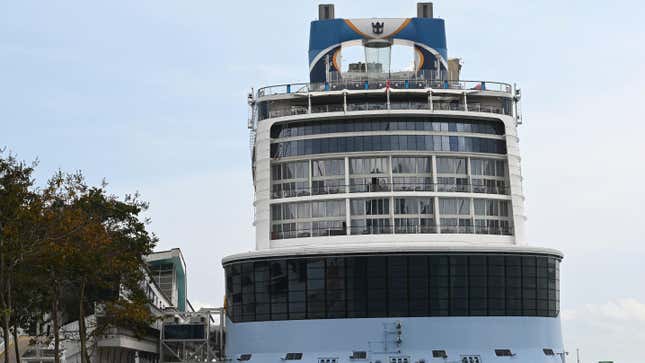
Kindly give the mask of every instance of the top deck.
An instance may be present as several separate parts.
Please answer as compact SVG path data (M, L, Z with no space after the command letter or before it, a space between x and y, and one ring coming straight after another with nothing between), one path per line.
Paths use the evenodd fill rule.
M463 91L465 90L498 92L512 96L513 88L510 84L492 81L444 80L404 79L394 79L372 80L364 79L362 80L342 80L327 82L303 83L289 83L267 86L258 89L257 96L259 98L276 95L283 95L292 94L305 95L312 93L341 91L374 90L383 89L406 90L416 90L439 91L454 90Z

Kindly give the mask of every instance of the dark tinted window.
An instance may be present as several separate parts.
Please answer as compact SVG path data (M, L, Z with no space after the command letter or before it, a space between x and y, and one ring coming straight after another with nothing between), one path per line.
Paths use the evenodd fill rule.
M559 259L549 256L534 255L456 254L402 254L388 255L315 257L263 260L252 262L237 262L225 265L228 314L233 322L298 319L423 316L532 316L555 317L559 315Z
M415 131L438 132L440 131L478 133L484 134L503 135L505 130L502 122L488 121L433 118L388 119L360 119L296 122L285 124L278 124L271 127L271 138L281 138L322 134L349 132L388 131Z
M332 138L299 140L293 141L272 143L270 149L270 157L278 158L316 154L379 151L440 151L506 154L506 144L504 140L474 137L454 136L436 136L432 138L420 136L420 137L401 135L383 135L377 136L337 137Z
M496 355L499 356L513 356L513 353L508 349L496 349L495 352Z
M181 340L188 339L198 340L201 339L205 339L205 330L206 328L204 324L192 324L170 325L166 324L163 328L164 332L164 338L172 340L173 339L177 339Z
M447 358L447 354L445 350L432 350L433 358Z

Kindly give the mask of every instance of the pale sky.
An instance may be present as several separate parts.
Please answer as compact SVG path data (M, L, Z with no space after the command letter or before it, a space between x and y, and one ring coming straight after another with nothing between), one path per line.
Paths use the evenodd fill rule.
M0 143L25 159L40 159L38 176L41 183L58 168L83 171L93 184L105 177L116 194L139 191L150 204L151 229L160 237L159 250L180 246L188 263L189 297L195 305L222 305L224 279L220 261L223 256L253 249L252 200L246 96L251 87L307 80L308 23L317 16L317 1L170 1L154 0L72 1L4 0L0 2ZM530 244L558 248L566 254L562 267L562 322L569 359L575 360L575 348L580 348L583 363L611 360L622 363L642 363L645 343L645 194L640 184L645 180L644 106L645 88L645 3L637 1L514 1L436 0L435 15L446 20L449 56L464 58L463 79L515 82L522 88L524 124L520 128ZM408 17L416 15L416 1L336 0L336 17Z

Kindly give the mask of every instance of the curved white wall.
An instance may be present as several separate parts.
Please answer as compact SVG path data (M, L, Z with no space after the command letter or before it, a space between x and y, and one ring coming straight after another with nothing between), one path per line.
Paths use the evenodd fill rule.
M318 363L318 358L337 358L337 363L357 362L348 358L354 351L367 351L367 359L358 362L377 362L388 363L390 357L409 357L409 362L460 362L463 355L480 356L480 362L522 362L531 363L562 362L559 355L547 356L542 349L551 349L556 353L563 353L560 319L543 317L416 317L412 318L367 318L275 321L236 323L227 320L227 334L226 353L233 360L241 354L252 354L251 362L278 362L289 352L303 353L302 360L293 363ZM494 349L510 349L514 357L497 357ZM449 359L433 358L431 350L445 350ZM401 344L396 344L394 330L397 322L401 324Z
M256 132L255 147L255 212L256 246L258 250L306 245L326 245L342 243L401 242L428 243L428 244L457 242L479 244L504 244L525 245L524 228L525 219L522 186L521 160L516 127L513 117L509 116L478 112L409 110L378 110L380 111L340 112L302 115L267 119L259 122ZM399 235L395 234L322 237L314 237L279 240L270 240L270 208L271 202L285 202L331 198L327 196L313 196L271 200L270 159L270 127L277 122L316 120L349 117L371 117L376 115L381 116L407 115L412 116L446 116L489 119L498 119L504 123L511 196L514 236L503 236L472 234L437 234ZM414 196L449 196L453 197L464 196L479 198L485 197L477 193L414 192ZM369 193L369 197L376 197L380 194L388 196L405 195L400 192L386 192L388 193ZM508 195L496 197L487 193L486 198L496 198L509 199ZM340 199L349 195L335 194L332 199ZM351 193L351 197L358 197L357 193ZM329 154L330 158L339 154ZM466 155L464 152L456 155Z

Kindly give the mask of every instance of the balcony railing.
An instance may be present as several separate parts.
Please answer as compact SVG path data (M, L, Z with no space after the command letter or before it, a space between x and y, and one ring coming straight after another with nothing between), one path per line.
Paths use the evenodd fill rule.
M276 85L260 88L257 93L257 97L286 94L306 94L310 92L319 92L349 90L369 90L390 88L391 89L425 89L440 90L444 89L461 90L475 90L501 92L509 94L513 91L511 85L506 83L486 81L468 81L464 80L454 81L428 80L400 79L394 79L390 80L344 80L321 83L297 83Z
M443 225L439 226L433 225L426 226L422 225L405 226L399 225L389 226L352 226L348 228L343 227L339 228L324 228L302 229L294 231L285 231L281 232L273 231L271 234L271 240L299 238L336 236L347 235L348 230L350 235L367 235L390 234L475 234L498 235L512 235L513 231L511 227L473 226L457 226Z
M511 110L501 106L481 105L477 103L447 102L433 102L432 105L427 102L402 102L394 101L389 103L385 102L350 102L346 104L346 111L350 112L363 111L392 110L416 110L449 111L480 112L507 115L511 115ZM310 113L307 107L294 105L287 107L273 109L265 113L258 114L259 120L270 118L293 116L311 113L312 114L334 112L345 112L345 106L340 103L335 104L312 105Z
M340 185L306 188L291 188L287 190L273 191L271 194L272 199L289 198L293 197L319 195L346 193L348 191L352 193L385 192L399 192L403 191L414 192L454 192L473 193L492 194L509 195L509 187L497 185L448 184L444 183L389 183L354 184L350 185Z
M317 228L301 229L294 231L284 231L280 232L274 231L271 232L271 239L287 239L296 238L319 237L332 236L347 235L347 229L343 227L340 228Z

